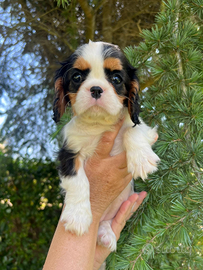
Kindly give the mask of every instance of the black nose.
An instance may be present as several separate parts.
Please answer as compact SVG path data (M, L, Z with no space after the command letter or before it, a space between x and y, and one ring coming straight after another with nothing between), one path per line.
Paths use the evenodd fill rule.
M103 93L103 91L101 87L97 86L93 86L92 88L91 86L90 93L91 91L91 96L96 99L99 99L101 97L101 93Z

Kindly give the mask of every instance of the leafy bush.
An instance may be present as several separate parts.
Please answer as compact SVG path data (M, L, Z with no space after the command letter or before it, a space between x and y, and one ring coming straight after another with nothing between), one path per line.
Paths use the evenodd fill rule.
M49 160L43 161L42 160L14 159L0 152L0 241L0 270L10 269L15 270L19 269L22 270L32 270L41 269L42 267L61 211L62 201L62 196L59 187L59 180L55 164Z

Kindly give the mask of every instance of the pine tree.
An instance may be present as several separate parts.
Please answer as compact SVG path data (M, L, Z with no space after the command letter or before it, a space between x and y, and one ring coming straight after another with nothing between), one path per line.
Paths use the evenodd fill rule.
M203 71L202 59L203 55L203 29L202 25L203 13L203 0L172 0L163 3L161 12L156 16L156 23L151 31L147 30L142 32L143 42L137 47L126 48L126 55L134 66L138 68L142 86L150 80L154 82L152 86L144 89L141 94L142 119L151 126L158 125L159 139L155 146L155 151L161 159L158 172L150 176L146 182L139 180L134 181L136 191L146 190L148 195L143 204L128 223L119 241L117 252L110 255L108 259L108 269L160 270L185 269L203 269Z

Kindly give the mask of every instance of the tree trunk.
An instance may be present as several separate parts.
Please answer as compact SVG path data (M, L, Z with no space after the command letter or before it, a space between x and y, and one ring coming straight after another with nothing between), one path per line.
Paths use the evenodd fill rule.
M103 10L102 27L103 37L103 41L107 42L112 43L113 39L112 22L112 16L113 12L112 11L113 5L112 0L110 0L103 6Z
M85 14L85 18L86 38L86 42L88 42L90 40L94 41L95 25L95 13L91 6L89 6L88 1L80 0L78 0L79 3Z

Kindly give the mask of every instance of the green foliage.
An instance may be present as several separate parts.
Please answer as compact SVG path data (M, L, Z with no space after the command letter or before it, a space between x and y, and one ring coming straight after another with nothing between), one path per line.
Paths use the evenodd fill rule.
M38 160L16 159L16 160L0 152L0 169L1 173L0 180L0 270L15 270L19 269L24 270L31 270L42 269L43 264L60 214L62 203L62 197L60 194L58 177L55 164L49 160L45 161Z
M203 72L202 54L203 50L202 13L203 1L178 1L173 0L164 2L163 9L156 17L156 24L151 31L147 30L142 32L143 42L137 47L130 47L126 49L126 54L131 63L138 68L142 84L153 78L153 85L147 88L141 93L142 119L151 126L158 125L159 140L155 145L155 150L161 159L158 172L150 176L145 183L138 179L134 184L137 191L146 190L148 195L142 206L128 223L118 245L118 250L116 254L110 254L108 261L108 269L154 269L158 270L181 269L202 269L203 260L203 170Z
M153 79L153 85L145 89L141 94L142 114L143 120L151 126L158 126L159 139L154 148L161 159L158 172L150 176L146 182L139 179L134 183L136 191L146 190L148 195L142 205L128 223L119 240L117 252L109 255L107 269L167 270L182 269L202 270L203 260L203 139L203 66L202 57L203 47L202 8L203 4L202 0L172 0L164 2L163 9L156 17L156 24L151 31L147 30L142 32L143 42L136 48L130 47L125 50L130 62L139 69L139 76L142 84ZM0 269L27 269L41 269L59 216L62 200L59 190L59 181L54 163L34 160L15 159L0 153L0 169L1 173L0 184L0 236Z
M70 4L68 0L54 0L57 2L57 6L60 7L62 5L63 8L68 8L68 7Z

